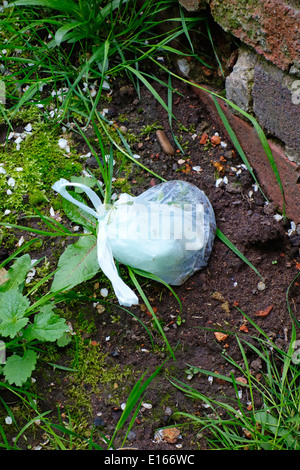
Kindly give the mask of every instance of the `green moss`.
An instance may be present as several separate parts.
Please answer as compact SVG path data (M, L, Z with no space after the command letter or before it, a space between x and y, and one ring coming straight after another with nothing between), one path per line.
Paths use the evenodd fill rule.
M59 147L58 142L60 136L58 130L49 128L45 123L36 122L32 124L33 128L32 134L25 136L18 151L13 139L9 140L7 144L3 144L0 150L0 161L7 174L0 174L0 184L4 190L0 195L0 214L8 209L12 212L4 219L10 223L20 211L25 212L25 214L33 213L33 207L51 202L51 199L54 195L51 190L52 184L60 178L70 179L71 176L80 174L82 170L82 165L76 153L72 151L67 153ZM15 183L13 186L9 186L9 178L13 179Z
M93 393L102 398L105 396L105 400L107 400L113 405L120 405L120 402L126 398L129 392L128 378L133 376L133 372L129 366L122 367L119 363L111 363L107 354L102 351L100 346L91 342L87 344L80 338L76 354L78 374L69 376L69 385L65 390L65 394L69 396L70 409L71 413L80 414L80 410L84 410L85 415L92 412L90 397Z

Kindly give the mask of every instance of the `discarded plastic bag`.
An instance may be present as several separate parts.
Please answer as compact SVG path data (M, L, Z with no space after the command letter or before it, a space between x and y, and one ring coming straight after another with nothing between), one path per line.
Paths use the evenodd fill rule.
M80 183L72 183L62 179L53 184L53 189L59 193L68 200L95 217L98 221L97 236L97 255L99 266L112 283L113 288L120 304L126 306L138 304L138 299L134 292L121 279L115 266L114 259L123 264L154 274L170 285L181 285L194 273L206 266L211 253L215 235L216 225L213 209L205 193L192 184L181 181L170 181L152 187L137 197L133 197L127 194L122 194L116 202L108 207L104 206L99 198L92 189ZM94 209L78 201L69 194L67 190L68 186L80 187L90 199Z

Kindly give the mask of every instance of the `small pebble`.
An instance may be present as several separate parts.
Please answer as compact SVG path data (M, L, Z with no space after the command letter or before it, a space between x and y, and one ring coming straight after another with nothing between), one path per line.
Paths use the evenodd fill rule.
M129 441L133 441L136 437L136 433L134 431L130 430L127 436L127 438Z
M159 130L156 131L156 136L162 149L166 154L170 155L174 155L175 153L174 149L163 131Z
M264 282L260 281L257 286L258 290L261 291L265 290L266 288L266 286Z
M152 404L147 403L143 403L142 406L146 409L151 409L152 408Z
M108 293L108 290L105 288L103 288L100 290L101 296L106 297L107 297Z
M102 418L97 416L94 420L94 423L92 423L96 426L104 426L105 424L105 423Z

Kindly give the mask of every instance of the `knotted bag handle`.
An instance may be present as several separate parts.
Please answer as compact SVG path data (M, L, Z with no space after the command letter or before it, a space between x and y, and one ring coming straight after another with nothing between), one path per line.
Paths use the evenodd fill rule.
M106 213L104 206L97 194L89 187L81 183L70 182L65 179L61 179L52 186L54 190L67 200L76 205L86 212L93 216L98 220L97 243L97 259L100 267L103 272L111 282L115 293L120 305L129 307L139 303L137 296L124 282L120 277L116 268L110 244L105 228L105 223L103 220ZM69 186L81 188L86 194L94 207L93 209L72 197L66 189Z

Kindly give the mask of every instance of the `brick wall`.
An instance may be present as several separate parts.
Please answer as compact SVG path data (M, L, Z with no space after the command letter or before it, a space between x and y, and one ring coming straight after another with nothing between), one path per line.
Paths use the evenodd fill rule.
M272 148L278 157L278 164L281 168L282 177L287 197L291 201L290 205L289 216L300 221L300 65L300 0L178 0L187 11L199 12L204 8L209 8L214 21L226 32L239 39L241 45L239 49L236 62L231 72L226 78L225 86L226 90L226 97L248 112L254 115L268 137L272 142ZM262 171L259 162L259 156L255 155L251 162L261 178L268 179L266 165ZM247 139L244 139L245 150L247 154ZM272 185L270 185L271 196L272 198ZM275 203L277 196L274 194Z

